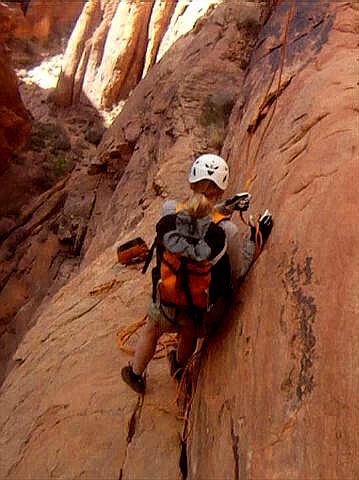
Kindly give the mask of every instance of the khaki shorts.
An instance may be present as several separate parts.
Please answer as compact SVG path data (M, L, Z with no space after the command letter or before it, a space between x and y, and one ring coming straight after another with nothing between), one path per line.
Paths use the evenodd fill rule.
M201 314L201 317L196 320L188 309L184 307L170 307L162 305L158 302L150 304L148 309L149 323L159 328L161 333L179 333L183 329L194 331L192 336L200 338L206 335L220 323L224 321L226 314L226 305L225 301L221 296L211 308L210 310Z

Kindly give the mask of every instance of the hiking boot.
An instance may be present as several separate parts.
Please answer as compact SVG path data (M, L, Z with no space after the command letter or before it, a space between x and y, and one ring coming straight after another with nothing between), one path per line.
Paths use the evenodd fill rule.
M170 365L170 374L175 380L180 381L182 377L183 372L183 368L178 362L176 356L176 352L175 350L171 350L168 354L168 358Z
M122 368L121 373L122 378L126 384L127 383L136 393L143 394L145 391L145 383L143 377L140 375L135 374L133 370L132 365L129 364L129 365Z

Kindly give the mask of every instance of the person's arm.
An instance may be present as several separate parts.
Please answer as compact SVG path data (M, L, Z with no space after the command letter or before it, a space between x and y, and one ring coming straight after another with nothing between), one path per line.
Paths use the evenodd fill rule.
M231 267L233 285L237 285L243 278L248 271L254 258L256 249L256 244L243 234L233 222L226 220L221 222L221 226L224 230L226 234L227 244L227 250L229 255Z
M273 225L272 214L266 209L259 219L257 226L250 216L250 235L246 235L238 229L238 228L232 221L222 221L221 225L226 234L227 242L227 250L229 255L232 272L232 281L234 286L241 282L251 266L256 257L257 252L256 237L258 233L260 236L261 244L260 248L262 249L271 232Z

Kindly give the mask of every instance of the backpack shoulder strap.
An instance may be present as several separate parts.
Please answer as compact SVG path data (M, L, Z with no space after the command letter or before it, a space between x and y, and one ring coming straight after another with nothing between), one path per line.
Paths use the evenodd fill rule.
M216 224L218 224L223 221L225 220L229 220L231 219L231 215L222 213L220 211L216 210L215 209L212 213L212 222Z
M156 236L151 246L145 261L142 271L143 274L145 274L151 262L155 248L158 252L158 248L162 243L163 235L168 231L172 229L175 222L175 218L176 214L170 214L163 217L157 222L156 227Z
M157 236L156 236L151 246L146 258L145 263L142 269L142 274L145 274L149 266L153 256L154 251L156 247L157 241Z

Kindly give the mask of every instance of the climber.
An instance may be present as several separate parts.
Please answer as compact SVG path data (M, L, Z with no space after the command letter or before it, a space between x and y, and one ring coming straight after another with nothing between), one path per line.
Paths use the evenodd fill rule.
M254 259L256 250L256 238L259 232L263 244L269 235L272 227L272 218L267 209L256 224L250 223L250 238L244 238L235 224L225 215L215 215L216 207L228 185L229 177L229 169L227 163L219 156L212 154L203 154L195 160L190 171L189 180L192 196L183 206L174 201L168 200L163 204L162 217L156 226L157 236L155 241L157 264L152 271L153 288L152 301L148 310L148 320L136 346L133 364L123 367L121 373L123 379L136 393L145 393L145 383L143 372L154 355L159 338L164 333L178 333L178 343L177 350L171 350L168 355L171 374L178 381L187 362L196 349L197 339L206 336L219 324L225 313L230 300L232 288L236 286L245 275ZM243 194L235 197L237 208L240 212L248 210L250 194Z

